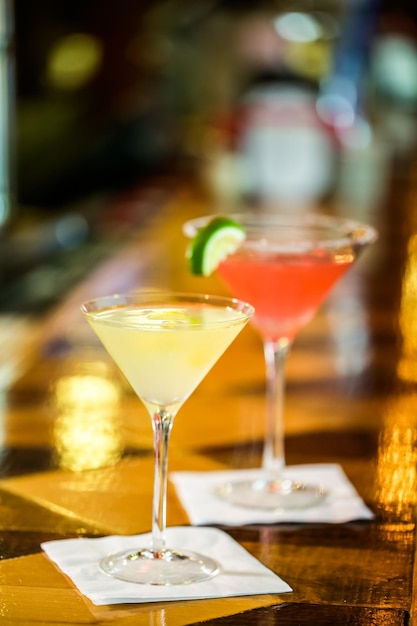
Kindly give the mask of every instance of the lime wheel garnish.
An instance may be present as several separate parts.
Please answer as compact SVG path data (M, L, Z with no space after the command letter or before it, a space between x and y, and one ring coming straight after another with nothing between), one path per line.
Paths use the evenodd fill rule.
M196 275L209 276L215 271L220 263L231 254L235 252L244 240L246 235L243 227L236 221L226 216L216 216L205 225L199 229L190 243L187 249L187 256L191 272Z

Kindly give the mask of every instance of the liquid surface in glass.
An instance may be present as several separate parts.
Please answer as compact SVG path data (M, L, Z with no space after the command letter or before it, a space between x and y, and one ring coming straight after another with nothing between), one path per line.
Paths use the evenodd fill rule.
M202 304L177 306L126 306L103 310L89 317L89 322L107 350L144 403L171 408L180 406L197 386L246 323L247 317L241 312L224 307Z
M330 251L319 250L293 254L250 250L243 247L235 254L229 257L218 266L218 272L235 297L243 298L254 304L255 312L252 322L262 336L274 341L284 338L292 341L299 330L308 323L331 288L353 263L355 256L352 250L336 254Z

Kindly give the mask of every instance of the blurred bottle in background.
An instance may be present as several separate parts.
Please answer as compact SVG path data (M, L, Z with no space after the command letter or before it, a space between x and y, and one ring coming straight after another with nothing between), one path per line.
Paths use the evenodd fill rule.
M322 202L338 193L352 193L351 183L346 183L345 178L355 176L346 166L357 166L362 172L369 167L369 156L373 149L374 136L370 92L370 61L380 19L379 4L374 0L358 0L348 3L265 3L260 7L247 9L232 20L230 33L224 37L234 49L230 66L229 92L223 91L223 114L211 120L215 130L209 138L207 156L207 180L220 204L241 201L243 196L294 208ZM362 195L371 194L375 191L366 185L361 187ZM224 73L225 63L218 59Z
M175 51L169 73L171 85L181 99L183 125L182 136L189 152L201 166L207 188L222 209L248 197L295 207L335 200L361 213L381 200L389 180L388 170L393 156L413 149L415 133L415 103L416 74L413 68L416 57L415 15L405 6L374 0L353 0L349 2L266 2L258 3L230 2L204 3L207 11L188 12L176 21Z
M66 1L29 0L14 4L18 63L17 84L17 161L19 202L47 207L68 203L98 190L116 190L165 171L199 172L207 190L220 203L232 203L250 196L294 204L317 203L337 193L361 203L374 202L379 189L374 179L390 157L390 141L395 134L397 148L411 133L403 127L413 122L416 98L414 16L402 5L374 0L263 1L255 3L242 0L161 0L150 2L96 0L83 4ZM352 177L359 175L364 183L351 186ZM391 113L389 121L386 106L389 100Z

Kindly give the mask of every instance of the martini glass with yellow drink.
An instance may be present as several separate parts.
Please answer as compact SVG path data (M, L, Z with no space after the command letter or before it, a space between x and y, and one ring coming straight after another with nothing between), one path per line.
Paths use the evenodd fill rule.
M254 480L231 482L219 487L219 494L231 502L247 507L270 509L286 509L308 507L323 499L324 491L320 485L312 485L291 480L285 470L283 405L284 399L285 365L288 353L299 331L308 324L331 289L353 265L364 248L376 239L376 231L370 226L353 220L317 214L284 214L276 212L249 211L243 214L208 216L188 221L184 226L184 233L192 239L188 248L189 267L194 274L208 275L216 271L235 297L249 300L256 307L252 322L262 340L266 367L267 405L262 477Z
M218 572L218 564L208 556L181 550L181 546L165 546L167 469L169 438L174 419L179 409L243 328L255 311L251 305L234 299L202 294L187 294L153 291L140 291L134 294L103 297L88 301L82 305L82 312L104 346L145 406L149 413L154 434L155 463L151 545L107 556L100 563L101 569L112 576L129 582L159 585L183 584L211 578Z

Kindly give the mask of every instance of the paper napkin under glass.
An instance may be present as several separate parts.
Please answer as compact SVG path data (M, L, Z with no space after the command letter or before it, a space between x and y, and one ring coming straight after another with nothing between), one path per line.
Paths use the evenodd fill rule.
M326 497L317 504L306 508L285 510L260 510L234 505L217 495L216 488L223 483L266 476L261 469L215 471L203 472L174 472L169 475L174 485L178 496L189 518L191 524L198 525L220 524L233 526L238 525L286 522L307 523L342 523L361 519L368 520L374 517L373 513L364 503L342 469L338 464L306 464L289 466L284 471L283 477L298 481L323 487L327 493Z
M131 548L135 550L150 545L151 533L133 536L109 536L101 538L79 538L46 542L40 545L47 555L73 582L80 592L97 605L124 603L138 603L224 597L286 593L292 591L288 584L249 553L226 533L214 528L179 526L168 528L166 532L167 546L179 550L190 550L208 555L219 563L220 571L216 576L205 581L181 585L159 586L130 583L119 580L102 572L98 564L100 559L110 553Z

